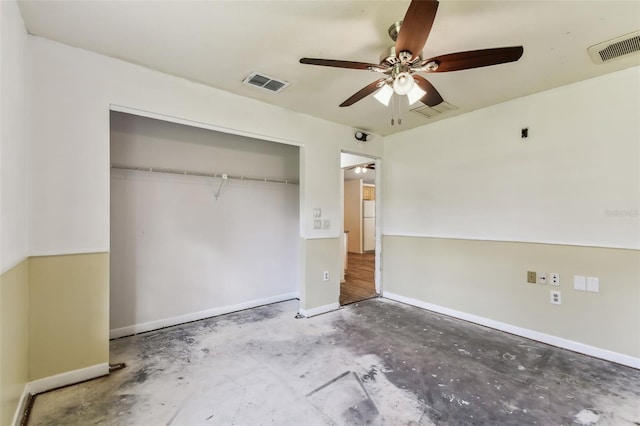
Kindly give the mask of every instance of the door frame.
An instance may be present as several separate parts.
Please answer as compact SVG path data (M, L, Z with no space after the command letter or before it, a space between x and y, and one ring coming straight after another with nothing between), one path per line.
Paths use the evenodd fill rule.
M374 181L376 189L376 201L375 212L376 216L375 225L375 233L376 237L375 246L375 254L374 277L375 290L378 295L382 295L383 282L382 277L382 220L383 204L382 177L382 159L378 157L370 155L342 150L340 153L342 161L342 155L345 154L361 157L375 163L375 176ZM340 225L342 229L340 249L342 250L343 245L344 231L344 169L353 165L343 166L341 160L340 175L341 173L340 186L340 204L341 218Z

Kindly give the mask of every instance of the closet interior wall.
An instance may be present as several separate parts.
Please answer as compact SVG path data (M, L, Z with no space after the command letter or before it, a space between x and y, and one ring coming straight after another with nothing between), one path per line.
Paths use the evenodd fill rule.
M270 182L219 178L111 168L110 288L110 335L117 337L298 296L299 251L299 147L291 146L111 111L111 163L138 166L262 178L295 183Z

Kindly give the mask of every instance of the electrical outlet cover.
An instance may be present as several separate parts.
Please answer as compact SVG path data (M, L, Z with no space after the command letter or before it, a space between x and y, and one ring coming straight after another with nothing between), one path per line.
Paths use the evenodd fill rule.
M549 284L556 286L559 286L560 284L560 278L558 273L551 273L550 276Z
M559 291L551 291L550 294L550 303L553 304L561 304L561 292Z
M546 285L547 283L547 274L545 273L539 273L538 276L538 283L542 285Z

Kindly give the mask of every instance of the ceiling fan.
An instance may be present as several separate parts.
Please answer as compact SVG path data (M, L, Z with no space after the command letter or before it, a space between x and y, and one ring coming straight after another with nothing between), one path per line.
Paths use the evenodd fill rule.
M375 170L375 163L368 163L370 164L366 164L349 167L348 170L353 170L357 174L365 173L369 170Z
M437 0L412 0L403 20L392 25L388 31L395 44L384 51L378 64L338 60L310 58L301 58L300 63L305 64L371 71L383 74L385 76L366 86L341 103L339 107L347 107L376 92L374 96L387 107L393 94L406 95L410 105L418 101L428 106L435 106L443 102L443 98L429 81L417 73L447 72L488 66L517 61L523 55L523 46L517 46L485 49L447 54L422 60L421 55L432 27L439 3Z

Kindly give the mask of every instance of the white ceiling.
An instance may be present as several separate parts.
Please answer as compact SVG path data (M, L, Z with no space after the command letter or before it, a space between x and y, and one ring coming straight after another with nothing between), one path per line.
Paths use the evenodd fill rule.
M515 45L524 45L524 55L518 62L464 71L429 74L428 78L446 101L459 109L430 120L413 112L404 112L402 125L390 126L391 111L370 96L349 107L339 108L339 104L361 88L378 78L380 74L364 71L304 65L298 62L301 57L336 59L377 63L381 52L393 43L387 34L388 26L404 17L409 1L329 1L307 0L285 1L144 1L49 0L43 1L20 0L19 4L29 33L134 63L288 109L383 135L387 135L501 102L640 64L640 53L599 65L594 64L587 53L587 47L640 29L640 1L550 0L526 1L522 0L482 1L442 0L431 33L424 50L423 58L461 51ZM278 94L241 84L242 80L254 70L288 82L290 86Z

